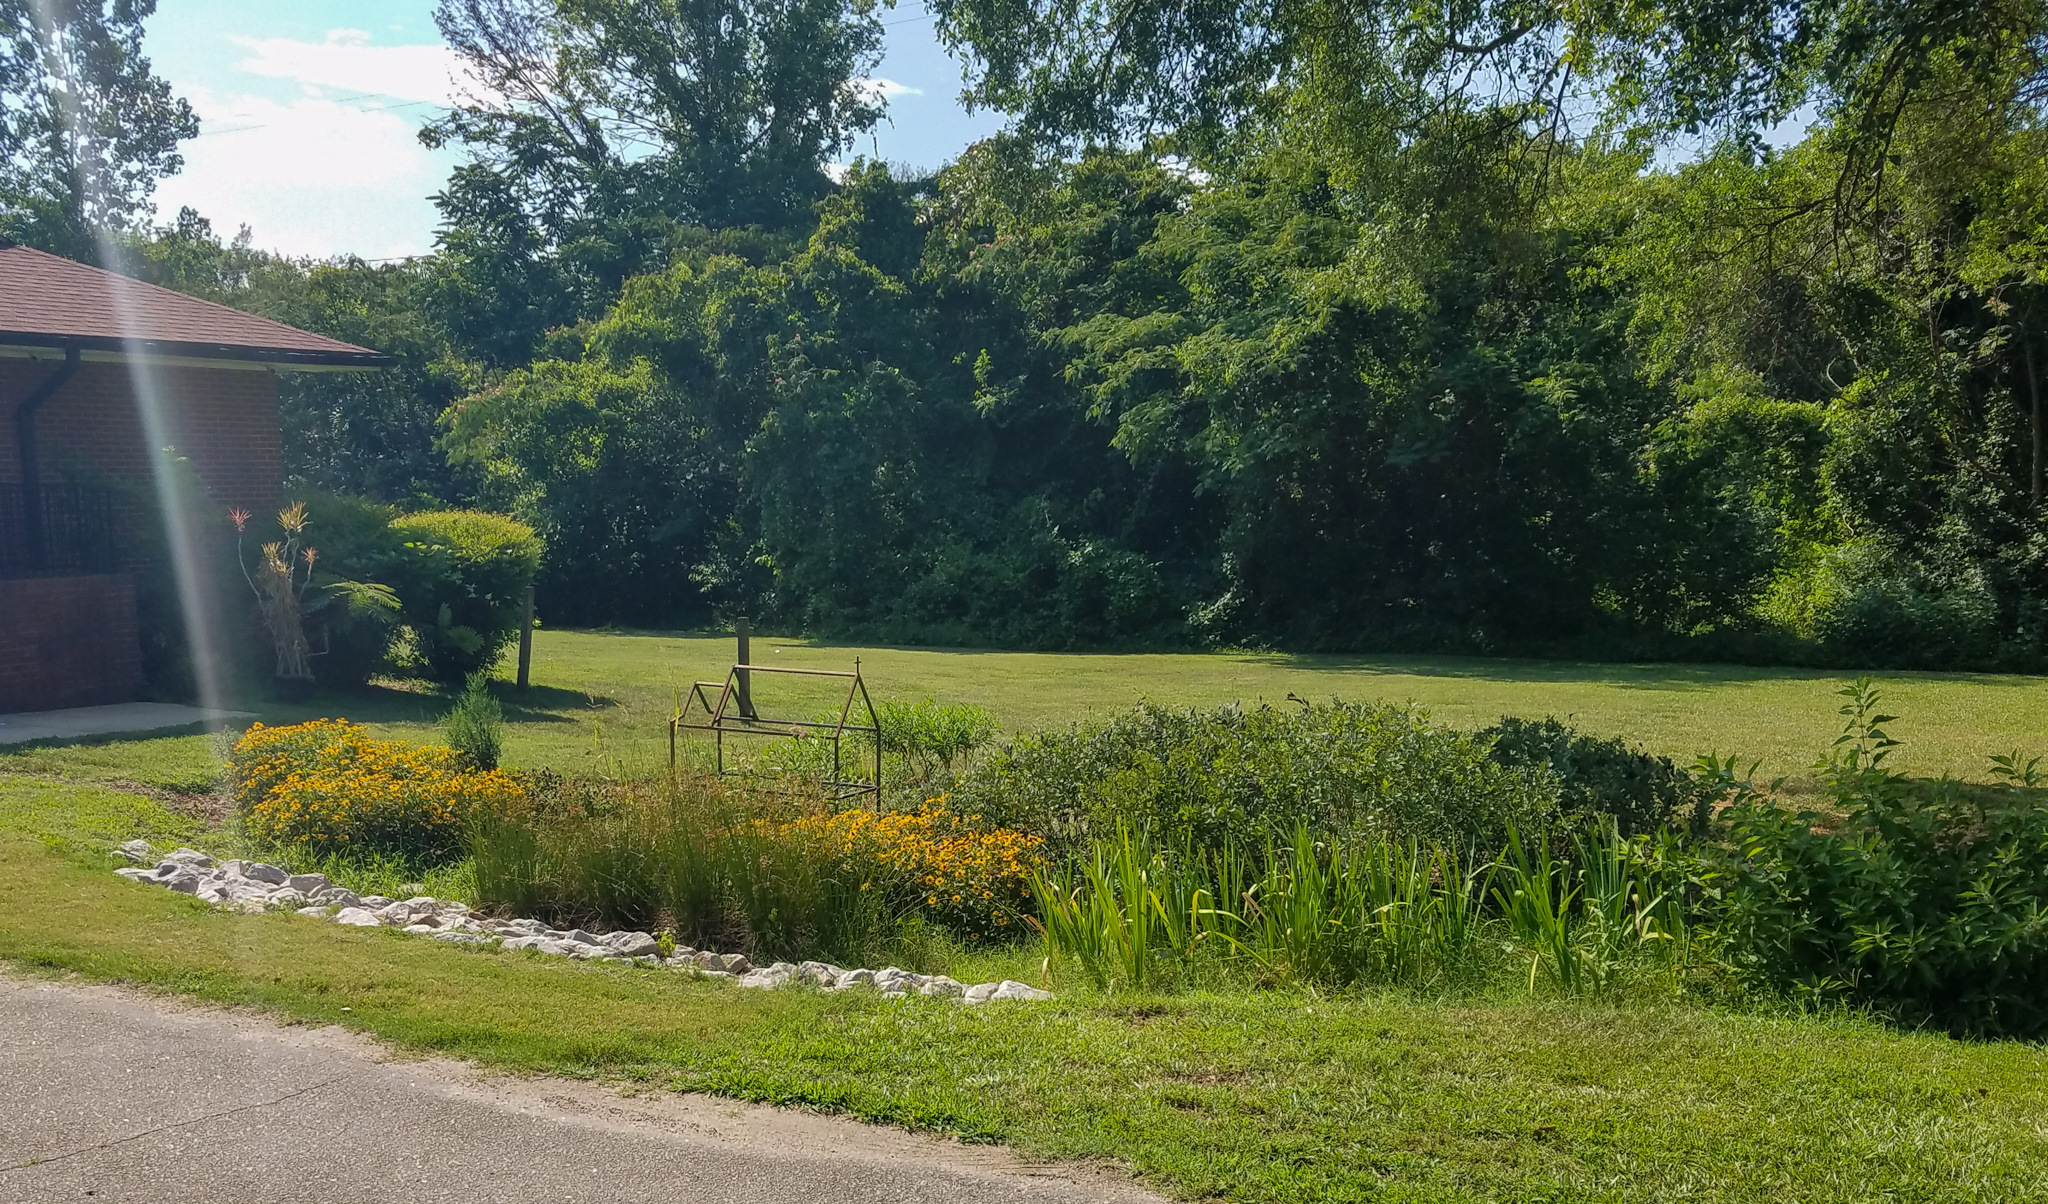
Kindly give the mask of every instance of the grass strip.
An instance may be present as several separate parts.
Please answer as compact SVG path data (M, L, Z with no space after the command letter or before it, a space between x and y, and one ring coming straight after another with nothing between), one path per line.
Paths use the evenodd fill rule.
M388 931L344 929L295 915L221 915L186 897L121 881L72 845L60 853L16 824L0 824L1 958L21 967L161 990L210 1003L252 1007L289 1022L343 1025L408 1051L456 1056L504 1070L609 1078L845 1112L876 1121L1010 1143L1041 1157L1113 1160L1174 1195L1247 1201L1377 1200L2010 1201L2037 1199L2048 1174L2048 1051L1895 1032L1865 1022L1728 1015L1687 1007L1439 1003L1395 996L1322 999L1293 994L1117 998L1074 993L1057 1004L966 1009L940 1000L883 1001L862 993L748 992L659 972L450 947ZM105 812L108 792L83 789L80 810ZM23 786L1 783L0 815Z

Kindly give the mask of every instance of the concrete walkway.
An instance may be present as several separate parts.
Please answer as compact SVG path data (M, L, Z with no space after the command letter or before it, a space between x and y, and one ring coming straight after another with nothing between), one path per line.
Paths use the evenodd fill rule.
M138 702L49 711L0 714L0 746L46 739L65 739L151 731L202 724L216 726L232 720L255 718L255 713L195 707L175 704Z
M629 1097L576 1081L485 1077L464 1064L442 1060L390 1061L375 1044L338 1030L286 1028L241 1014L189 1008L134 993L0 976L0 1201L300 1202L342 1204L527 1201L856 1204L986 1201L1162 1204L1115 1175L1027 1165L1001 1149L959 1145L841 1120L659 1091Z

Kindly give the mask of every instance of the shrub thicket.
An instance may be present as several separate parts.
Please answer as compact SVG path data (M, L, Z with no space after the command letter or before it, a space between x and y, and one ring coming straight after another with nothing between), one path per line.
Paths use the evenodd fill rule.
M1691 774L1668 758L1648 754L1619 739L1601 739L1577 732L1552 716L1539 721L1504 716L1500 723L1479 733L1492 740L1492 756L1500 764L1519 769L1546 768L1558 783L1559 807L1564 816L1589 820L1611 818L1624 836L1651 832L1680 822L1698 829L1706 823L1711 795Z
M1555 787L1544 768L1512 769L1489 757L1488 741L1431 723L1426 712L1398 705L1335 702L1201 711L1144 704L1103 725L1023 736L984 759L963 781L955 799L965 808L1038 833L1069 851L1129 826L1165 843L1217 848L1234 843L1253 845L1304 824L1319 835L1377 834L1496 849L1512 824L1535 829L1556 814Z
M498 514L466 510L415 513L397 518L391 524L404 550L394 563L393 576L424 672L435 681L454 683L494 664L522 623L524 591L539 570L543 545L531 527Z
M343 720L324 719L280 728L254 724L233 746L226 776L244 827L255 841L286 854L314 857L386 855L419 862L442 862L461 853L466 832L481 816L506 812L518 807L524 794L516 780L499 771L472 771L453 749L370 739L363 728Z
M2035 790L1912 780L1884 764L1895 742L1885 733L1875 690L1864 681L1846 692L1847 732L1822 769L1831 814L1786 810L1763 791L1745 786L1725 813L1730 840L1704 855L1704 867L1722 897L1707 908L1737 968L1775 988L1825 999L1840 999L1960 1033L2036 1037L2048 1032L2048 810Z

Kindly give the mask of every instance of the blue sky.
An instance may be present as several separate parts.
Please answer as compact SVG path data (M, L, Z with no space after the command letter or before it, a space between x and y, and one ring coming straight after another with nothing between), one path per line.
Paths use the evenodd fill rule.
M299 255L357 254L372 259L416 254L431 249L435 212L427 197L439 188L459 154L427 151L415 133L448 99L450 57L431 21L433 0L162 0L147 27L146 49L159 71L200 113L201 135L184 145L186 168L159 186L158 205L163 218L190 204L227 236L247 223L258 247ZM876 74L888 96L889 119L852 152L922 167L938 166L1002 124L996 114L968 114L959 102L961 66L937 44L918 0L905 0L884 14L887 52Z

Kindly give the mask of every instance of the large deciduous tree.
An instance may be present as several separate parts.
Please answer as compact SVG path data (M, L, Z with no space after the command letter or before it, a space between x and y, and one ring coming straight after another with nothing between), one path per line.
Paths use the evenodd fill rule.
M679 227L791 226L830 188L824 167L882 115L881 99L865 77L879 59L880 29L870 0L441 0L435 19L469 73L470 98L425 133L430 143L466 146L474 153L438 199L444 215L443 298L456 330L489 362L508 367L524 361L542 329L602 310L630 274L660 266Z
M178 143L197 134L197 121L186 102L175 96L142 52L143 22L154 12L154 0L0 0L0 235L82 260L99 258L99 232L131 230L148 221L155 181L180 169Z

